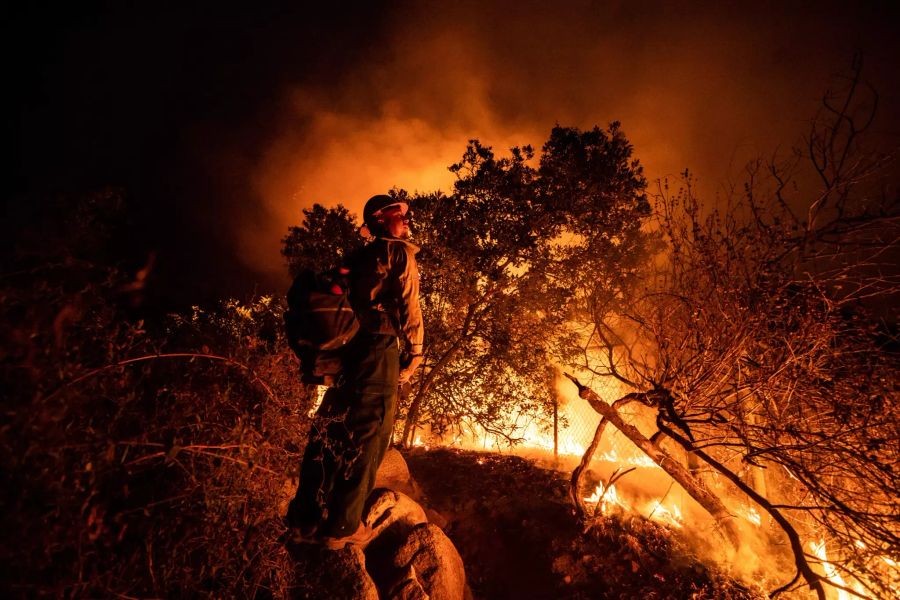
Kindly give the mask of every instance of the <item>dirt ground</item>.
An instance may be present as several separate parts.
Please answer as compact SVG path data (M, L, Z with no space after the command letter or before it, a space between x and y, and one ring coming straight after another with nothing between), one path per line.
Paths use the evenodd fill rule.
M567 496L567 474L537 467L532 462L520 457L449 449L413 450L405 455L411 472L426 497L424 503L448 519L445 530L463 556L470 587L476 600L528 599L685 598L748 599L765 597L759 592L696 560L674 532L640 517L599 517L589 525L578 522Z

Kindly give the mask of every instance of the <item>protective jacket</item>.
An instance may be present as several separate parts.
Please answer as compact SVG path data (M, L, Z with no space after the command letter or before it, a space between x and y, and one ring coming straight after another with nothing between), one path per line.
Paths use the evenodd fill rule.
M351 274L350 301L362 329L370 333L395 335L405 343L407 352L412 355L421 355L424 333L423 321L419 300L419 274L415 256L420 248L405 240L388 237L381 237L359 250L349 261Z

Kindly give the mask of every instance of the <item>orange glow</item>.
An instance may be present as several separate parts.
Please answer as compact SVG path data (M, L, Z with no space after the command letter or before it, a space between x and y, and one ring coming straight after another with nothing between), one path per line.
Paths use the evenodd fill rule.
M614 484L605 489L603 482L599 482L591 496L583 499L588 504L599 505L599 512L606 515L612 507L617 507L627 511L631 510L630 505L620 497Z
M761 515L755 507L743 505L734 510L734 512L748 521L758 527L761 526L762 520Z
M306 416L313 417L320 406L323 400L325 393L328 387L319 385L321 386L317 386L316 393L316 400L313 406L311 406Z
M664 506L660 500L654 500L646 506L644 510L648 511L648 518L678 528L683 528L683 517L680 509L677 505L673 503L668 506Z
M826 578L837 585L845 587L849 587L836 568L832 563L828 562L826 547L824 539L817 542L810 542L809 546L813 553L821 562ZM854 596L845 590L836 590L838 600L850 600ZM854 588L861 593L864 591L857 584Z

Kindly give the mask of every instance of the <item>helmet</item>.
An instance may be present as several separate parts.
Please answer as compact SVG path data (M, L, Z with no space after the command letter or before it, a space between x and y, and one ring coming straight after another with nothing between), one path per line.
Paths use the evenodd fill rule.
M384 209L393 206L400 206L402 214L406 214L408 210L408 204L404 201L384 194L371 197L366 203L363 212L363 220L366 225L374 225L376 218Z

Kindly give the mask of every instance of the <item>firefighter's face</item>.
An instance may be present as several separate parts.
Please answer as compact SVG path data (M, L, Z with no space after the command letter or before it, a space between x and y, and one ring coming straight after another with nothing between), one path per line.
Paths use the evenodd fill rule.
M392 206L385 209L381 214L379 219L390 236L403 239L409 237L409 216L403 214L403 209L399 206Z

